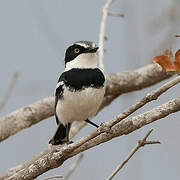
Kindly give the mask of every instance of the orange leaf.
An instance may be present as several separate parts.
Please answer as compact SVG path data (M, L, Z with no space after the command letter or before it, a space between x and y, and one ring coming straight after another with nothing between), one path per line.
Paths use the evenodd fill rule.
M163 69L164 70L167 72L170 71L176 71L175 67L174 66L174 65L170 59L167 55L159 55L161 56L156 56L153 60L153 62L155 62L159 64Z
M180 72L180 48L176 53L175 55L175 59L174 64L176 71Z

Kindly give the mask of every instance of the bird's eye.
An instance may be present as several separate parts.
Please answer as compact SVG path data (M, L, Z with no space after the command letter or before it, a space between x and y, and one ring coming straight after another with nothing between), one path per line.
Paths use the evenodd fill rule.
M78 54L80 52L79 48L75 48L74 51L74 53Z

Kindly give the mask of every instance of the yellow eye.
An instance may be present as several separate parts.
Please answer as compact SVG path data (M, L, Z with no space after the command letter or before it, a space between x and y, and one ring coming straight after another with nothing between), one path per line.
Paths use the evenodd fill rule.
M75 52L76 54L80 52L79 48L75 48L74 50L74 54Z

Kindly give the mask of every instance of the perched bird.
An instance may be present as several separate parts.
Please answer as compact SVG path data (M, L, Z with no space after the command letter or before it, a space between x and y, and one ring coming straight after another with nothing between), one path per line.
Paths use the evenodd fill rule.
M78 41L74 43L74 44L67 48L65 55L65 69L59 78L55 91L55 115L58 126L57 130L52 138L48 143L55 145L61 144L69 142L69 133L72 122L77 121L85 121L97 127L99 126L89 120L89 119L95 116L102 102L104 96L105 90L105 77L102 71L97 68L97 63L96 52L99 48L93 42L87 41Z

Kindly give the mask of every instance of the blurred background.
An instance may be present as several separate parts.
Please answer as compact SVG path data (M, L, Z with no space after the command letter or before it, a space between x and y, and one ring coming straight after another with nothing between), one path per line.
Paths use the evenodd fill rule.
M19 0L0 0L0 80L1 84L0 93L0 98L2 98L6 90L12 75L16 71L20 74L13 92L1 114L3 116L21 107L32 103L43 98L53 94L58 78L64 67L64 53L66 48L75 41L80 40L89 40L98 43L99 29L102 13L102 8L106 1L104 0L78 0L74 1L66 0L33 0L29 1ZM107 23L106 34L108 39L105 43L105 69L106 73L112 73L135 69L151 63L153 57L160 54L166 49L172 47L173 53L180 48L180 38L175 38L174 34L180 34L180 0L137 0L133 1L129 0L124 1L118 0L112 4L109 10L115 13L123 13L126 17L108 17ZM123 136L89 150L84 153L84 157L77 169L70 178L73 180L79 180L106 179L123 160L126 156L136 144L139 139L143 137L150 128L155 129L148 139L161 141L162 145L151 145L139 150L122 170L115 176L115 180L123 179L125 180L138 179L140 180L179 179L180 175L179 157L180 147L180 121L178 112L163 119L138 130L126 136ZM22 131L0 143L0 173L27 160L47 147L48 143L56 128L55 118L52 117ZM163 84L163 81L155 86L139 91L122 95L93 119L99 124L104 121L108 121L134 103L147 93ZM134 114L139 114L178 96L180 91L179 84L161 96L158 100L147 105ZM77 157L77 156L68 160L59 168L50 171L37 178L38 180L55 175L65 175L72 163ZM93 131L94 127L88 125L73 139L75 140Z

